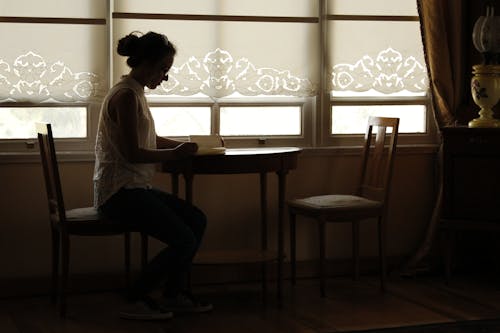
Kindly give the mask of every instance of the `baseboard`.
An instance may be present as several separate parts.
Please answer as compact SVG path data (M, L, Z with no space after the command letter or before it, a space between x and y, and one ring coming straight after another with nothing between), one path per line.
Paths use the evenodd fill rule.
M205 285L239 283L256 283L262 280L262 264L234 264L232 265L212 265L194 266L192 273L192 286ZM121 272L98 272L85 274L71 274L69 281L70 293L83 293L104 291L121 290L126 287L125 275ZM0 279L0 298L43 296L49 294L51 281L49 276L40 276L36 277L25 277ZM352 271L352 261L347 259L335 259L327 261L327 273L329 277L350 275ZM297 278L301 279L314 278L318 277L319 268L317 261L297 261ZM377 258L360 259L360 274L378 274L378 262ZM275 280L277 273L276 264L269 262L266 266L266 278L271 281ZM401 257L387 259L389 269L395 267L401 263ZM290 265L287 261L284 265L284 279L290 279ZM139 272L132 272L135 277Z

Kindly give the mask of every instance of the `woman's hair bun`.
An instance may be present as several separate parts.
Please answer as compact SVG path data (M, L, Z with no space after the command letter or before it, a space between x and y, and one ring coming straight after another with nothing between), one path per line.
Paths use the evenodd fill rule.
M127 35L119 40L117 48L117 52L119 55L126 56L132 56L136 55L139 49L139 36L136 35L132 33L128 35Z
M156 61L165 56L175 56L176 52L175 46L171 43L165 35L153 32L149 32L145 34L135 31L118 40L117 53L122 56L128 56L127 63L131 68L135 68L145 61Z

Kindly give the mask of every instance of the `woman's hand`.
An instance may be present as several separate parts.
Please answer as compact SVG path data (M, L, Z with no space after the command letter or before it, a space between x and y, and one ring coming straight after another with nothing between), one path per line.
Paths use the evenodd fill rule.
M194 142L184 142L177 146L174 150L176 157L180 159L185 158L186 158L193 155L197 152L198 148L198 145Z

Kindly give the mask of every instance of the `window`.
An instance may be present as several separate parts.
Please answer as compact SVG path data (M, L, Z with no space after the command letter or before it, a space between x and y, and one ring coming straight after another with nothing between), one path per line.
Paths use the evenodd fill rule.
M353 136L364 132L367 118L371 115L400 117L400 132L412 137L413 141L429 139L427 133L432 131L427 112L428 102L428 85L416 5L414 1L363 0L359 1L337 0L329 0L327 10L327 48L328 52L326 84L329 91L328 111L325 115L329 136L326 141L331 143L335 141L348 142Z
M220 134L224 136L253 136L280 135L297 136L302 134L301 123L301 106L277 106L271 105L267 106L255 105L249 106L224 106L220 108Z
M146 92L150 99L160 106L155 114L156 123L160 117L165 120L169 115L164 114L180 101L189 107L201 103L209 104L210 116L205 113L203 117L187 115L194 122L180 131L172 127L168 129L157 123L158 130L171 134L183 134L216 133L224 136L227 144L243 139L255 142L265 136L267 144L276 143L285 137L297 144L304 144L311 135L310 125L305 130L303 113L313 113L311 107L316 94L318 45L315 37L318 33L317 3L313 1L294 0L252 1L241 0L225 1L174 1L164 2L136 0L116 3L114 18L114 37L118 38L131 31L167 31L174 45L178 45L178 54L169 75L169 80L153 91ZM127 71L122 58L114 56L115 78ZM168 127L167 121L161 121Z
M106 3L99 0L76 0L69 3L53 0L42 1L26 0L2 3L2 17L0 21L0 37L3 45L10 45L0 50L0 134L1 150L22 150L33 146L25 144L26 139L34 139L34 121L51 121L54 125L54 135L59 138L66 138L65 148L73 150L89 150L93 140L89 126L90 113L98 107L101 98L107 90L107 44Z
M210 128L211 118L211 110L210 106L153 106L150 108L155 121L156 131L158 135L165 136L178 136L201 135L209 135L211 132Z
M305 146L359 144L367 116L373 114L401 117L402 138L414 143L428 141L433 130L428 110L427 82L415 0L238 0L172 1L138 0L109 1L98 0L48 1L21 0L3 4L0 20L0 38L7 47L0 50L0 151L21 151L29 147L25 142L33 139L32 123L41 120L53 122L57 142L70 150L92 150L101 101L109 87L129 71L124 58L116 54L116 45L119 39L132 31L156 31L165 33L177 47L178 53L169 75L170 79L153 91L146 91L159 135L184 138L190 135L221 134L228 145L294 145Z
M83 138L87 137L87 108L83 106L60 107L62 106L46 106L42 107L4 107L0 108L0 140L11 139L31 139L36 138L36 133L33 122L49 122L53 124L53 134L55 138Z

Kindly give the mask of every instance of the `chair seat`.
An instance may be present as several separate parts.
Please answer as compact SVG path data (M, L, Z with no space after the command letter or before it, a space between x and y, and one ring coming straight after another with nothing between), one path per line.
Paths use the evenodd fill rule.
M126 232L139 231L138 229L116 221L100 216L96 208L92 207L86 207L69 210L66 210L66 227L69 233L79 235L108 234L112 235Z
M96 221L96 222L100 220L100 217L98 212L96 208L92 207L83 207L85 208L80 208L68 210L66 212L66 217L67 221L73 222L80 221Z
M290 207L298 209L303 212L309 212L314 215L323 213L329 215L340 215L358 217L378 215L381 211L383 206L381 202L368 199L359 196L335 194L336 195L322 195L292 200L288 202Z

